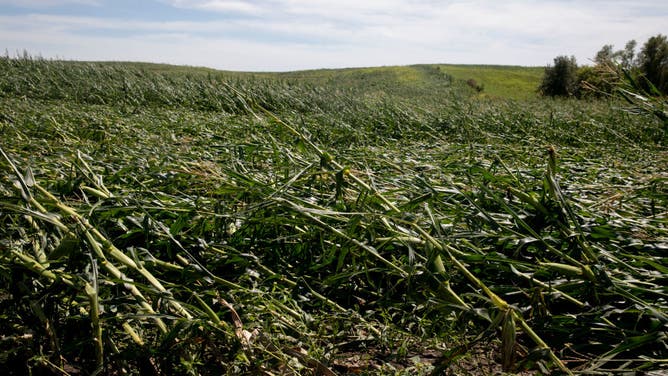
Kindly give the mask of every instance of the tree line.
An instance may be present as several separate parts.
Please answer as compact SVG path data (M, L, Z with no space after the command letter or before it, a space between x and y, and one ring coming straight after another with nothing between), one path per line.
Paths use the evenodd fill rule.
M602 96L610 93L624 80L630 80L647 94L654 95L668 95L668 40L665 35L659 34L648 39L636 55L637 42L633 40L629 41L623 49L615 51L614 46L609 44L605 45L596 53L593 66L585 66L579 67L574 56L559 56L554 59L554 64L546 67L539 91L544 96L586 97L591 96Z

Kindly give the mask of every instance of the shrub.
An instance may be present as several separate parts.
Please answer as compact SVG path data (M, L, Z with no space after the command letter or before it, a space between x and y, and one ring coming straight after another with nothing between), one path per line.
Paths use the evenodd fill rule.
M554 59L554 66L546 66L542 82L539 88L540 94L547 96L571 96L576 94L578 89L578 79L577 75L578 67L574 56L569 57L565 56L559 56Z
M611 63L607 64L599 64L595 66L585 66L578 69L577 74L577 90L575 94L578 98L599 97L612 94L615 88L620 83L620 76L619 67Z
M478 92L482 92L484 89L484 85L478 83L475 79L471 78L466 81L466 83L467 85L472 88Z

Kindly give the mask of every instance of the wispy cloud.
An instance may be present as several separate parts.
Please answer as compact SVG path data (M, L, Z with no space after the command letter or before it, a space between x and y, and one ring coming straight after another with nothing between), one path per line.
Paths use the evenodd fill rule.
M268 29L297 30L301 33L316 32L324 26L332 39L347 38L353 33L357 35L356 42L361 43L383 39L421 44L433 44L441 42L455 43L459 39L465 39L473 45L487 42L490 37L501 43L508 40L572 41L576 39L595 40L597 44L605 43L606 36L616 41L620 36L627 38L656 33L668 15L668 3L647 0L631 1L600 1L578 2L559 0L535 1L529 2L521 0L500 1L376 0L313 0L307 1L281 0L228 1L222 0L171 0L170 4L183 8L204 9L226 13L229 8L244 9L246 18L260 18L260 31L265 24Z
M222 12L256 13L257 13L263 10L262 4L254 4L256 3L251 1L219 0L197 1L187 1L173 0L175 1L168 1L174 6L182 8L190 8Z
M17 7L37 9L42 8L52 8L56 7L70 4L85 5L93 5L97 6L101 5L101 0L0 0L0 6L4 5L8 5Z

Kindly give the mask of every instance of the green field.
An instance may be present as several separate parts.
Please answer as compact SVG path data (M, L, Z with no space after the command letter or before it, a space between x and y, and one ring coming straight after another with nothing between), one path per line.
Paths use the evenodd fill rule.
M441 65L440 68L457 79L465 81L469 79L473 79L484 87L483 93L491 96L495 98L502 98L522 100L534 98L537 96L537 88L539 85L544 71L543 67L490 66L452 65Z
M430 65L272 73L243 73L136 63L92 63L0 58L0 361L8 374L61 374L344 375L531 374L570 373L665 372L668 366L668 259L668 153L665 123L614 98L592 101L536 97L542 68ZM465 83L471 78L485 87L479 92Z

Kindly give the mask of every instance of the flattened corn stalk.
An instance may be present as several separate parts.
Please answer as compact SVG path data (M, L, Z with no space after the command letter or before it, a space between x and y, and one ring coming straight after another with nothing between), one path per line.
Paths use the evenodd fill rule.
M416 223L410 222L411 228L419 233L429 243L444 252L454 266L473 284L482 290L496 308L510 321L518 324L532 341L542 349L547 351L550 358L562 372L572 375L572 373L546 343L531 328L519 312L502 299L472 273L452 254L459 252L451 246L442 244L433 238ZM369 185L338 163L330 153L324 151L306 136L268 110L256 103L251 99L245 98L244 100L251 103L253 108L257 109L266 115L275 122L289 131L312 149L325 165L331 166L337 171L345 171L345 175L351 179L361 191L371 192L383 202L390 213L397 214L401 212L394 203L389 200L380 192ZM368 252L392 269L396 270L401 275L406 276L406 272L380 255L376 250L342 233L336 229L328 225L306 212L300 211L305 216L341 237L350 241ZM593 278L591 271L587 266L545 243L549 247L556 253L578 266L577 272L581 272L589 278ZM459 302L461 306L468 307L450 287L449 289L455 300ZM437 269L442 268L442 260L438 254L433 262ZM556 167L550 167L547 175L553 176ZM504 344L504 348L514 347L514 334L512 344ZM571 270L569 265L551 265L558 268L565 267ZM241 96L244 95L235 89L231 88ZM551 155L550 164L555 163ZM505 354L503 359L507 359L509 355ZM554 194L561 194L558 190ZM473 200L469 200L474 204Z

